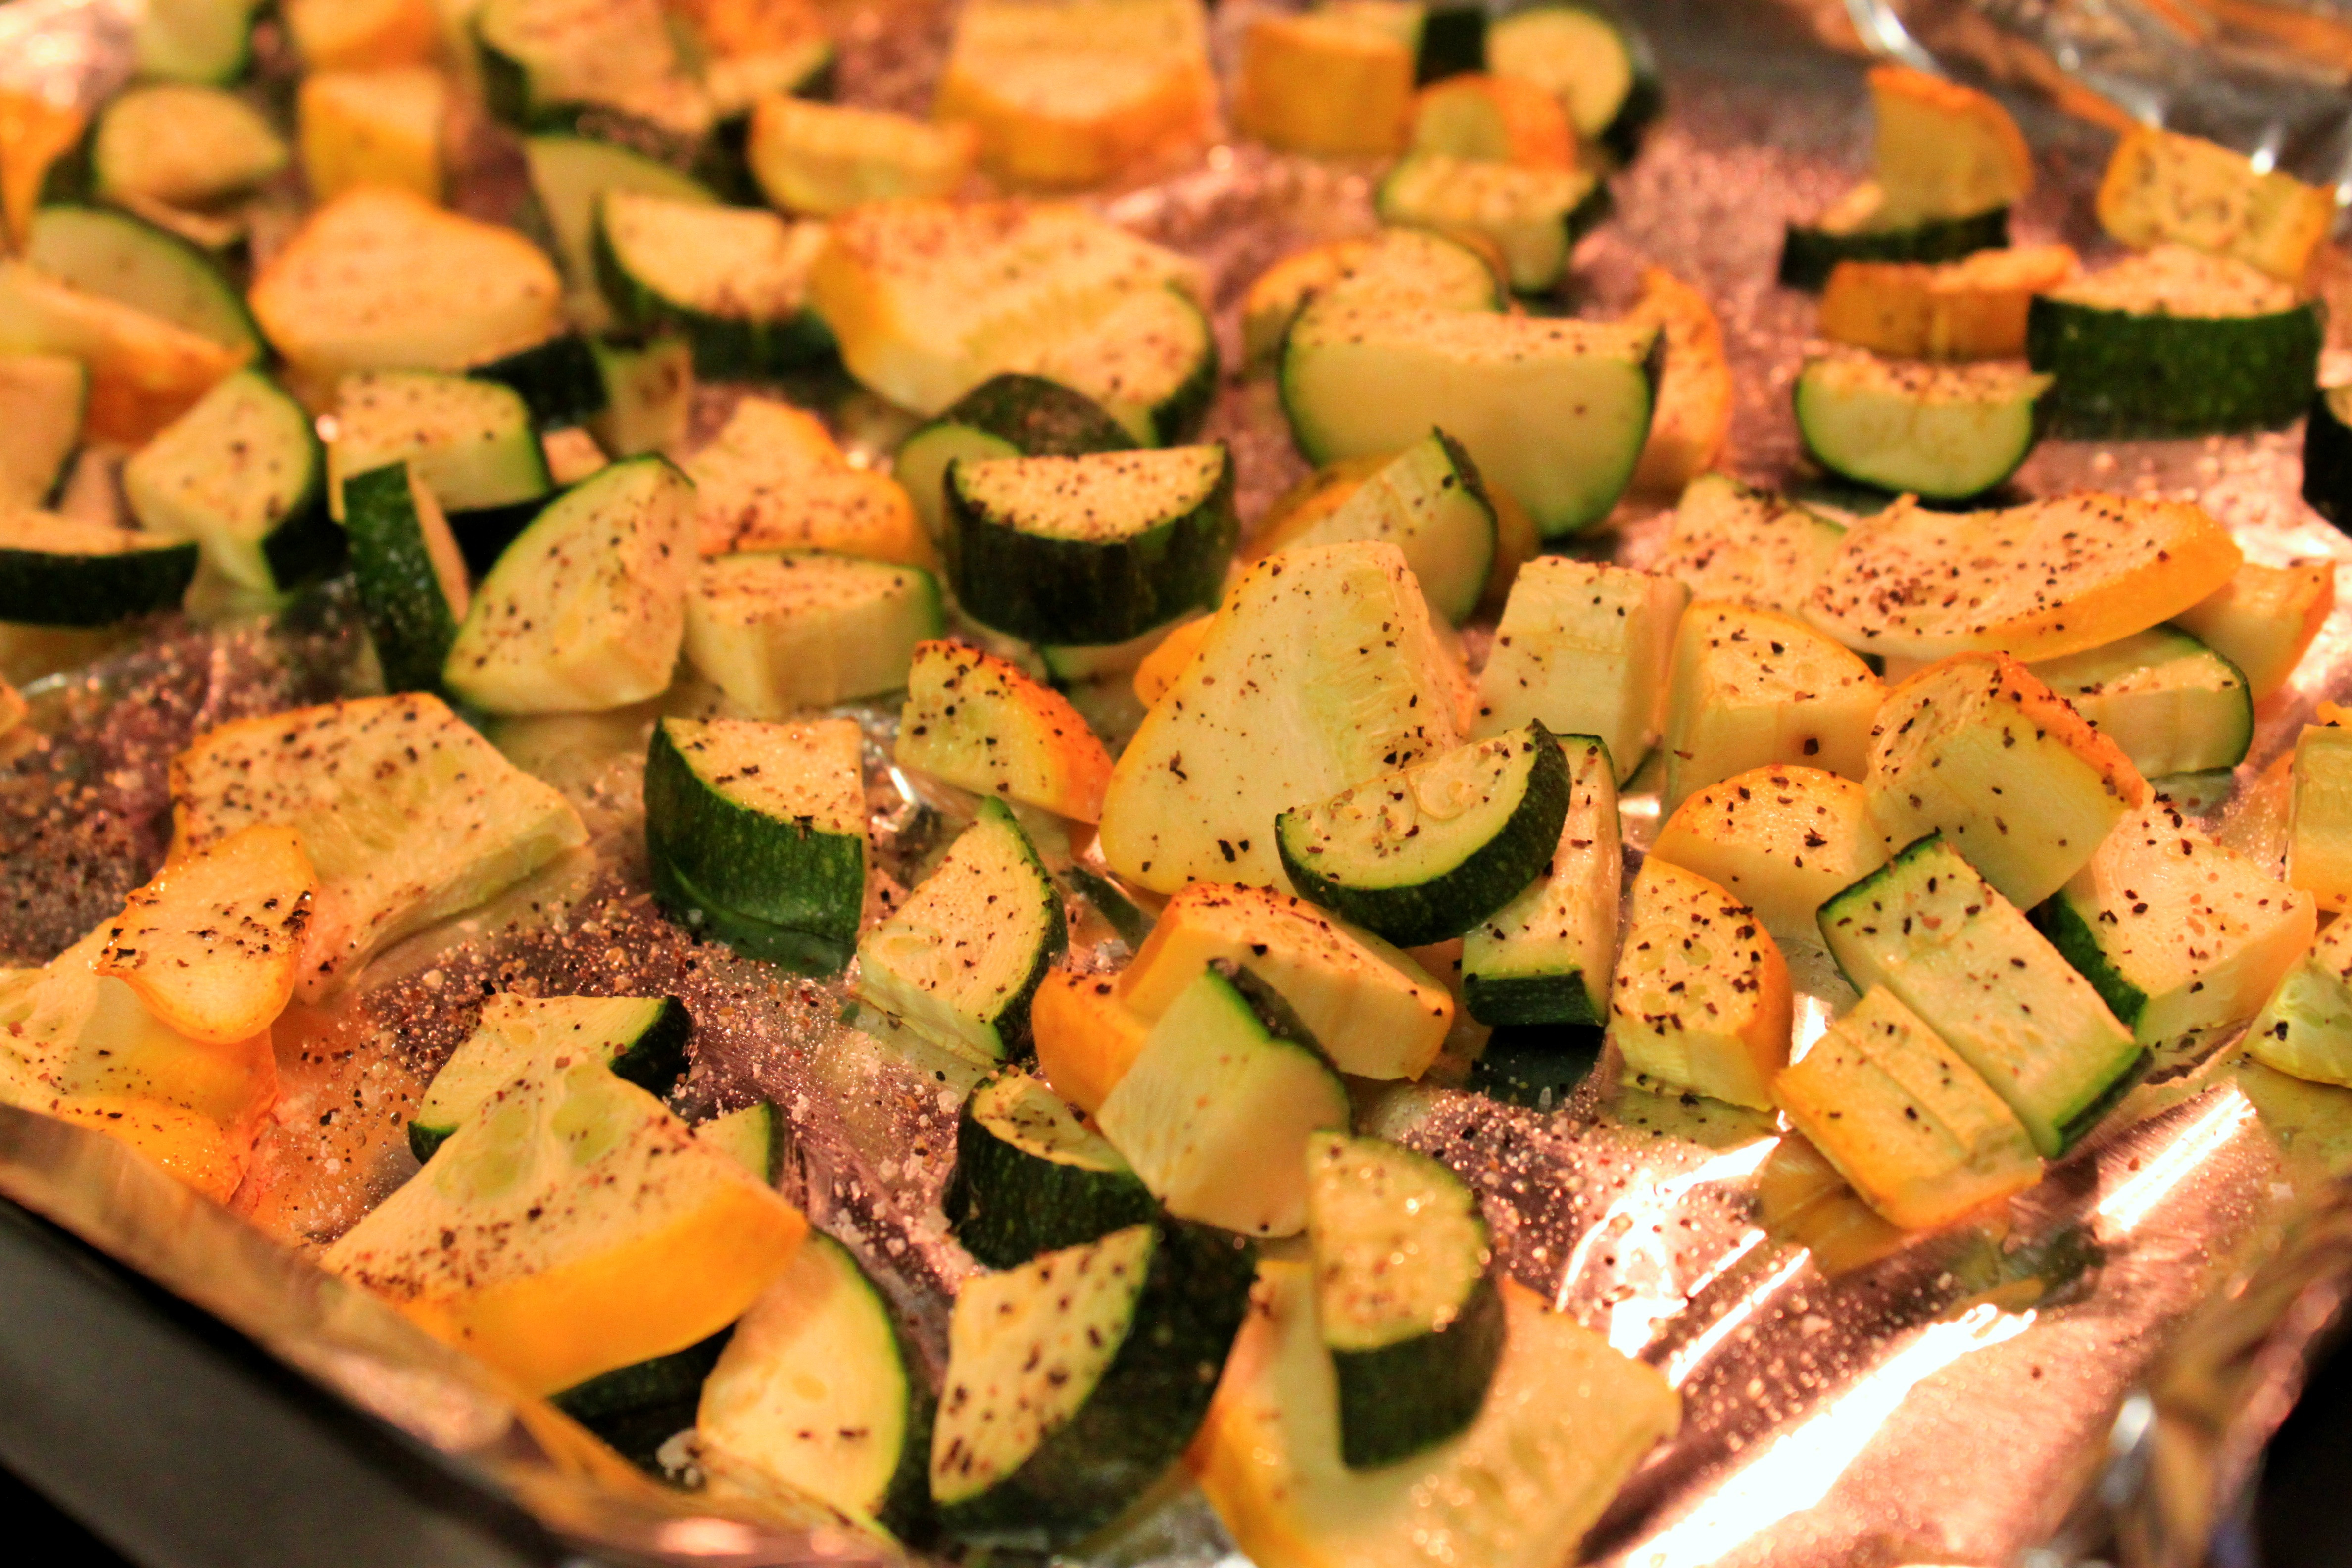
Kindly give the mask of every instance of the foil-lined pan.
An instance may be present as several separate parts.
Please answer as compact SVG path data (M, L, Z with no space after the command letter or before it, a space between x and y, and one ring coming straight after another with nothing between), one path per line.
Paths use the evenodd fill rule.
M1480 1192L1505 1268L1681 1387L1685 1429L1646 1461L1584 1546L1587 1557L1632 1568L1736 1564L2195 1563L2235 1504L2352 1279L2352 1097L2242 1061L2223 1039L2183 1043L2095 1137L1995 1220L1909 1239L1880 1224L1751 1112L1618 1086L1612 1068L1496 1097L1466 1027L1427 1082L1358 1086L1359 1123L1441 1156ZM641 756L657 711L709 711L714 699L689 684L656 705L604 715L492 721L492 741L581 806L593 842L495 900L394 949L331 1005L291 1010L276 1033L283 1092L250 1176L226 1212L202 1203L103 1138L0 1107L0 1190L197 1304L585 1549L615 1561L822 1563L887 1561L876 1544L807 1516L694 1491L690 1445L672 1446L685 1489L645 1479L568 1423L306 1261L414 1171L402 1123L490 991L676 994L698 1021L687 1112L772 1100L790 1122L785 1191L876 1274L936 1373L951 1292L971 1268L939 1215L958 1105L978 1071L847 1007L842 986L784 975L695 939L653 910L642 847ZM1670 108L1616 188L1618 216L1579 249L1572 305L1603 315L1630 297L1643 265L1667 265L1716 301L1740 390L1726 467L1760 483L1805 485L1787 404L1812 307L1771 282L1783 221L1822 207L1861 171L1868 118L1857 65L1819 47L1813 18L1764 5L1659 0L1634 12L1657 40ZM368 664L347 590L330 585L274 616L202 624L170 616L102 648L0 634L0 665L29 681L34 732L0 763L0 954L42 960L110 914L159 861L168 832L164 769L172 752L215 722L365 689ZM1265 263L1306 243L1370 227L1370 173L1223 144L1098 203L1116 217L1204 261L1230 352L1240 291ZM2298 500L2296 435L2179 442L2047 444L2016 481L2030 495L2091 487L2201 501L2263 562L2352 551ZM2263 705L2252 752L2232 778L2165 782L2228 843L2275 864L2283 854L2284 801L2275 767L2315 700L2352 692L2352 610L2338 611L2289 691ZM121 75L123 0L21 0L0 10L0 83L87 98ZM969 815L968 803L892 765L890 709L864 706L877 881L911 885ZM838 13L846 98L920 110L944 47L943 10L898 5ZM2021 103L2044 180L2015 218L2020 238L2102 247L2086 207L2110 135L2095 124ZM1176 1486L1071 1561L1157 1568L1238 1561L1199 1493ZM1270 386L1228 378L1209 432L1234 446L1245 523L1301 474ZM790 389L827 412L854 452L878 460L904 423L836 377ZM1801 1041L1852 998L1822 952L1792 945ZM1663 531L1657 503L1633 500L1586 550L1640 564ZM492 213L513 202L513 152L487 134L462 205ZM1071 878L1076 961L1116 965L1125 944ZM1079 696L1114 736L1138 716L1116 684ZM1655 832L1656 798L1635 788L1625 801L1630 851ZM1041 849L1059 872L1085 866L1085 850L1040 823ZM1214 31L1228 54L1251 10L1227 0ZM709 429L738 393L710 388L698 422Z

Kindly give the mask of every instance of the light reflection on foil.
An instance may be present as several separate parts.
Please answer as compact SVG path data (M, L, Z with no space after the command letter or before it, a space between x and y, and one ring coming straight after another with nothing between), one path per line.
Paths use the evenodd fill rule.
M2101 1236L2127 1237L2158 1203L2218 1152L2232 1142L2257 1113L2252 1103L2233 1087L2224 1090L2220 1100L2099 1204L2093 1214L2101 1223Z
M1554 1305L1563 1310L1593 1269L1595 1255L1604 1247L1614 1247L1612 1272L1622 1277L1653 1272L1657 1279L1673 1280L1678 1260L1667 1247L1634 1238L1666 1235L1661 1217L1673 1215L1691 1191L1706 1185L1736 1184L1755 1173L1778 1143L1768 1138L1708 1161L1695 1169L1630 1192L1611 1203L1570 1254ZM1612 1346L1626 1355L1638 1355L1655 1338L1655 1330L1727 1269L1734 1258L1727 1258L1706 1271L1686 1290L1626 1294L1611 1307L1606 1334Z

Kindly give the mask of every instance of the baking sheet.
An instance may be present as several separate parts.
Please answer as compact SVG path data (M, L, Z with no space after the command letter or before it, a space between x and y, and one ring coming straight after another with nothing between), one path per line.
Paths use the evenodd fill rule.
M1588 1556L1633 1565L2058 1562L2105 1532L2077 1504L2113 1454L2182 1434L2159 1410L2204 1409L2206 1491L2243 1471L2247 1410L2293 1384L2291 1360L2189 1401L2177 1369L2198 1352L2310 1327L2336 1258L2310 1210L2352 1158L2352 1097L2238 1062L2215 1040L2185 1050L2005 1218L1899 1244L1847 1199L1790 1212L1792 1180L1768 1118L1616 1087L1608 1066L1559 1104L1511 1105L1460 1089L1468 1030L1443 1071L1423 1086L1359 1086L1360 1124L1440 1155L1477 1186L1510 1272L1675 1381L1687 1402L1685 1431L1651 1457L1588 1542ZM607 715L492 721L493 741L580 805L593 842L483 909L401 945L331 1007L292 1009L277 1030L283 1093L235 1212L284 1248L257 1249L102 1141L19 1115L0 1116L0 1187L216 1310L320 1379L490 1476L563 1532L667 1560L830 1561L862 1546L697 1515L696 1498L633 1486L579 1450L562 1423L299 1266L414 1172L401 1124L489 992L673 994L698 1024L682 1107L696 1115L767 1098L792 1127L785 1189L880 1279L937 1370L952 1289L971 1268L939 1216L957 1108L977 1070L845 1008L843 988L783 975L696 941L652 910L642 851L638 762L656 711L710 711L710 694L684 686L661 704ZM1604 315L1629 298L1642 265L1666 264L1705 290L1721 312L1740 391L1727 467L1765 484L1804 484L1786 403L1813 308L1770 282L1783 220L1819 208L1860 173L1868 125L1858 66L1815 49L1779 12L1693 2L1639 8L1665 65L1669 113L1616 188L1619 216L1579 248L1572 307ZM0 767L0 852L16 895L0 907L0 952L43 960L107 915L161 860L169 754L212 723L364 689L367 666L347 589L328 587L274 617L203 626L172 618L93 659L38 638L0 642L15 669L81 660L29 686L37 733ZM1230 351L1239 292L1264 264L1306 242L1369 228L1370 174L1224 144L1098 205L1209 266ZM2298 434L2167 443L2048 443L2017 479L2027 495L2091 486L2201 501L2263 562L2352 550L2296 500ZM2352 689L2352 613L2337 612L2293 689L2263 708L2253 752L2233 780L2177 786L2230 843L2276 858L2283 802L2269 769L2317 698ZM888 709L866 707L877 881L912 882L970 813L963 802L890 766ZM919 110L940 54L942 10L916 5L842 13L845 98ZM2084 200L2105 157L2106 133L2021 104L2045 176L2015 223L2021 243L2058 237L2098 254ZM1227 381L1210 426L1235 447L1245 525L1302 472L1265 383ZM1163 1565L1221 1563L1233 1550L1197 1493L1175 1487L1080 1561ZM793 389L831 414L854 448L879 459L903 422L836 380ZM2202 1536L2211 1502L2150 1513L2146 1483L2116 1495L2149 1560ZM1850 997L1821 952L1792 945L1802 1040ZM514 199L512 149L483 132L463 205L493 213ZM1656 505L1633 500L1589 550L1639 563L1657 542ZM1125 950L1081 905L1072 944L1083 962L1116 964ZM1627 796L1627 839L1637 851L1655 828L1655 797ZM1108 689L1087 700L1107 728L1133 722L1132 701ZM2217 1298L2242 1310L2183 1340L2181 1325ZM1228 3L1214 26L1227 52L1251 11ZM709 388L698 423L713 426L733 394ZM1068 865L1072 847L1043 824L1048 860ZM2267 1289L2223 1289L2262 1268Z

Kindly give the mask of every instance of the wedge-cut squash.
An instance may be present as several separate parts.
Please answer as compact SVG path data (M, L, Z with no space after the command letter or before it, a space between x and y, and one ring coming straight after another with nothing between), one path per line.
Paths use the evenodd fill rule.
M1139 664L1132 680L1136 699L1148 709L1160 700L1199 649L1209 631L1213 616L1200 616L1176 624Z
M1675 496L1718 458L1729 433L1734 389L1719 321L1706 296L1664 268L1654 267L1643 270L1641 295L1626 313L1626 321L1660 327L1665 342L1664 362L1649 432L1633 482L1636 490Z
M2277 568L2245 561L2221 588L2173 618L2173 623L2236 665L2245 677L2252 700L2258 703L2284 687L2335 606L2336 563L2315 557Z
M1792 994L1785 960L1756 912L1718 885L1653 855L1637 872L1612 985L1606 1038L1622 1055L1627 1083L1691 1090L1741 1106L1769 1110L1772 1079L1788 1063L1792 1025Z
M1698 604L1684 614L1677 632L1664 738L1665 769L1661 807L1670 812L1693 792L1755 767L1799 763L1858 780L1866 766L1872 722L1885 692L1881 681L1858 657L1796 618L1771 611L1719 604Z
M788 404L761 397L745 397L713 439L684 462L684 470L694 484L698 543L701 555L811 549L929 567L937 560L904 488L889 475L852 465L818 418Z
M1414 100L1410 144L1412 152L1534 167L1568 169L1575 165L1577 138L1560 100L1543 87L1523 78L1473 72L1444 78L1423 89Z
M427 1166L341 1238L320 1259L326 1268L378 1294L430 1333L479 1357L534 1394L551 1394L614 1369L688 1348L733 1322L787 1267L808 1229L801 1213L719 1148L704 1142L650 1094L591 1060L517 1079L443 1142Z
M1031 999L1031 1024L1039 1071L1057 1095L1090 1115L1096 1112L1141 1050L1150 1032L1150 1023L1120 1000L1118 977L1109 973L1083 973L1060 967L1048 971Z
M1843 526L1799 503L1751 487L1719 472L1697 476L1683 491L1664 544L1648 564L1650 572L1683 582L1693 599L1740 604L1800 615L1819 579L1837 554L1845 531Z
M2298 739L2292 761L2292 798L2286 867L2288 884L2312 892L2321 910L2352 910L2352 728L2341 723L2341 712L2323 705L2319 722L2305 726Z
M1889 691L1874 724L1866 784L1874 819L1891 848L1937 832L1992 885L2019 908L2032 908L2080 870L2123 816L2147 803L2147 786L2116 743L2094 729L2018 661L1999 654L1964 654L1932 664Z
M134 445L142 444L194 406L215 384L238 369L249 357L180 325L116 301L67 287L17 261L0 259L0 353L53 354L78 360L87 368L89 382L85 424L88 436Z
M1403 151L1413 111L1414 59L1412 46L1395 33L1337 6L1325 10L1254 17L1243 37L1239 75L1234 90L1236 128L1273 148L1323 156L1384 156Z
M327 380L358 370L387 368L461 369L539 343L556 332L562 290L554 266L516 231L444 211L411 192L368 185L352 190L317 210L257 278L249 297L253 313L271 343L296 369Z
M1468 618L1485 594L1501 549L1496 505L1467 453L1441 428L1365 474L1354 470L1370 463L1336 466L1330 480L1263 521L1248 548L1247 558L1257 559L1298 546L1350 540L1383 540L1396 544L1403 552L1434 614L1455 625Z
M2267 1067L2305 1080L2352 1088L2352 920L2337 918L2322 932L2305 955L2292 964L2246 1031L2246 1053Z
M1456 1014L1454 997L1412 955L1375 935L1341 921L1305 901L1268 888L1198 881L1174 894L1118 984L1118 1000L1142 1020L1155 1021L1213 961L1238 963L1280 995L1326 1054L1346 1073L1370 1079L1417 1079L1434 1061Z
M430 202L439 202L443 189L443 132L449 108L449 82L440 72L423 66L404 68L315 71L304 78L298 100L299 141L305 178L317 199L329 202L350 189L373 184L406 190Z
M1204 12L1193 0L979 0L962 9L932 111L943 122L967 121L979 128L982 166L1015 185L1071 186L1096 184L1203 141L1213 125L1217 91L1208 61Z
M1462 1435L1402 1462L1363 1471L1348 1468L1341 1457L1337 1379L1318 1322L1315 1270L1307 1261L1263 1260L1252 1310L1233 1352L1191 1462L1212 1505L1243 1552L1261 1568L1426 1568L1433 1542L1445 1542L1446 1560L1494 1568L1546 1568L1568 1558L1650 1449L1679 1426L1680 1400L1664 1378L1510 1279L1499 1281L1506 1316L1506 1343L1479 1416Z
M1066 698L1002 659L962 645L932 640L917 645L908 678L908 699L901 708L896 760L978 793L1040 807L1076 822L1097 822L1113 763L1105 747Z
M1523 566L1508 597L1480 684L1474 735L1482 739L1538 721L1555 734L1591 734L1608 746L1621 785L1639 766L1663 731L1675 630L1688 598L1687 589L1672 578L1567 557L1542 557Z
M1741 773L1689 795L1660 828L1652 851L1657 858L1705 876L1755 910L1777 942L1820 944L1817 911L1825 900L1885 863L1886 852L1862 784L1813 767L1775 765Z
M1256 563L1235 583L1193 657L1146 717L1117 764L1105 796L1100 841L1110 868L1151 892L1171 892L1194 879L1288 886L1275 844L1275 816L1456 745L1454 669L1401 551L1385 543L1349 542L1304 548Z
M787 212L824 217L877 201L950 197L971 174L978 150L978 132L968 124L933 125L903 115L771 93L754 104L746 156L752 172L772 204Z
M260 825L242 830L172 866L130 896L124 913L109 926L107 944L92 966L96 973L122 980L162 1021L191 1038L221 1045L246 1039L269 1027L292 996L316 879L295 830L283 825Z
M2025 357L2027 310L2033 296L2067 282L2079 271L2079 260L2070 247L2053 245L1979 251L1958 261L1938 264L1851 261L1838 263L1824 287L1820 304L1819 332L1824 337L1895 358L1940 360L2013 359Z
M182 862L254 824L277 823L294 828L318 879L296 994L315 1001L343 985L371 955L427 924L482 901L587 837L580 816L558 791L519 770L434 696L411 694L340 702L234 722L210 731L173 760L171 775L174 817L173 863Z
M2143 251L2162 244L2179 244L2242 261L2291 284L2301 281L2335 220L2335 195L2276 169L2258 172L2247 156L2206 140L2151 126L2138 126L2118 143L2097 193L2096 212L2103 228L2126 244Z
M1336 240L1282 258L1254 280L1243 302L1244 360L1250 368L1269 368L1279 353L1285 333L1310 297L1377 295L1466 310L1493 310L1502 306L1501 260L1491 247L1420 228L1390 227L1376 237Z
M1903 66L1880 66L1869 72L1869 85L1875 118L1874 170L1885 200L1880 219L1886 227L1908 226L1930 219L1969 216L2015 205L2032 190L2034 174L2031 151L2016 123L2001 105L1987 94Z
M1805 618L1858 651L1925 661L1968 650L1998 650L2029 661L2054 658L2111 643L2189 609L2237 570L2242 556L2228 531L2195 504L2089 492L1999 510L1968 513L1934 512L1905 500L1851 528L1805 606Z
M1459 964L1465 1002L1474 1017L1486 1025L1602 1025L1607 1019L1608 988L1617 950L1622 863L1622 830L1612 762L1605 745L1590 736L1570 736L1558 742L1570 768L1570 802L1550 862L1529 887L1464 936Z

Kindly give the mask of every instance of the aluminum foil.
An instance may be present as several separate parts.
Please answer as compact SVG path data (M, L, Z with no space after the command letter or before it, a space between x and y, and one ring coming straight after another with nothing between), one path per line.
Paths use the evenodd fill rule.
M1729 1564L2068 1563L2110 1550L2150 1564L2196 1562L2233 1502L2352 1275L2352 1224L2336 1178L2352 1164L2352 1096L2243 1063L2222 1039L2189 1043L2083 1147L1999 1218L1914 1238L1888 1229L1783 1143L1769 1117L1619 1087L1610 1061L1581 1083L1507 1102L1465 1087L1481 1032L1465 1027L1429 1082L1359 1088L1359 1124L1436 1153L1477 1186L1505 1268L1681 1387L1685 1426L1643 1466L1584 1546L1587 1557L1632 1568ZM655 912L643 864L639 759L658 712L712 710L712 694L687 684L658 704L610 714L494 721L491 739L581 806L593 843L495 900L390 952L331 1006L291 1010L277 1032L284 1093L230 1211L206 1206L101 1138L0 1110L0 1188L225 1318L299 1369L520 1501L570 1541L627 1560L820 1563L876 1561L872 1545L800 1516L752 1513L636 1478L562 1420L305 1262L415 1171L401 1124L489 992L673 994L698 1024L680 1109L694 1116L766 1098L790 1121L785 1190L876 1273L936 1372L949 1299L971 1267L939 1215L957 1107L978 1070L849 1009L843 990L740 960ZM1861 173L1868 118L1856 65L1820 49L1785 11L1677 0L1640 8L1664 63L1670 111L1616 186L1619 216L1581 246L1566 308L1607 314L1649 263L1672 267L1717 302L1740 389L1727 467L1757 481L1807 489L1787 405L1813 307L1770 281L1783 221L1818 209ZM42 960L115 910L163 853L167 757L213 722L365 689L372 675L346 590L330 586L273 616L203 624L172 616L113 640L0 634L0 661L36 701L31 731L0 763L1 953ZM1240 290L1264 264L1307 242L1370 228L1369 168L1320 164L1226 143L1098 200L1108 214L1204 260L1230 352ZM2087 486L2201 501L2265 562L2352 551L2297 500L2297 435L2164 443L2049 443L2018 478L2026 495ZM2263 707L2253 752L2232 778L2166 782L2229 843L2276 862L2284 822L2277 762L2316 699L2352 693L2352 609L2333 617L2293 688ZM887 707L849 709L866 724L877 888L915 881L968 814L967 803L891 765ZM843 11L845 93L855 101L921 109L942 49L940 9ZM2044 180L2016 218L2020 237L2102 248L2086 212L2109 133L2028 108ZM1168 1568L1239 1561L1198 1492L1176 1487L1071 1561ZM1235 449L1245 522L1303 472L1265 384L1228 379L1211 424ZM792 389L832 416L853 452L879 462L904 422L837 379ZM1823 953L1792 945L1803 1041L1850 999ZM1658 505L1634 499L1587 549L1639 564L1658 542ZM511 151L487 136L463 205L495 213L513 191ZM1127 949L1071 881L1077 961L1116 966ZM61 28L112 25L110 6L18 0ZM1137 716L1115 685L1080 697L1114 736ZM1633 853L1655 831L1656 799L1635 785L1624 805ZM1086 865L1087 848L1039 820L1041 848L1058 870ZM87 84L107 79L97 45L61 49ZM1229 52L1250 11L1228 0L1215 33ZM711 388L698 423L709 429L737 394Z

